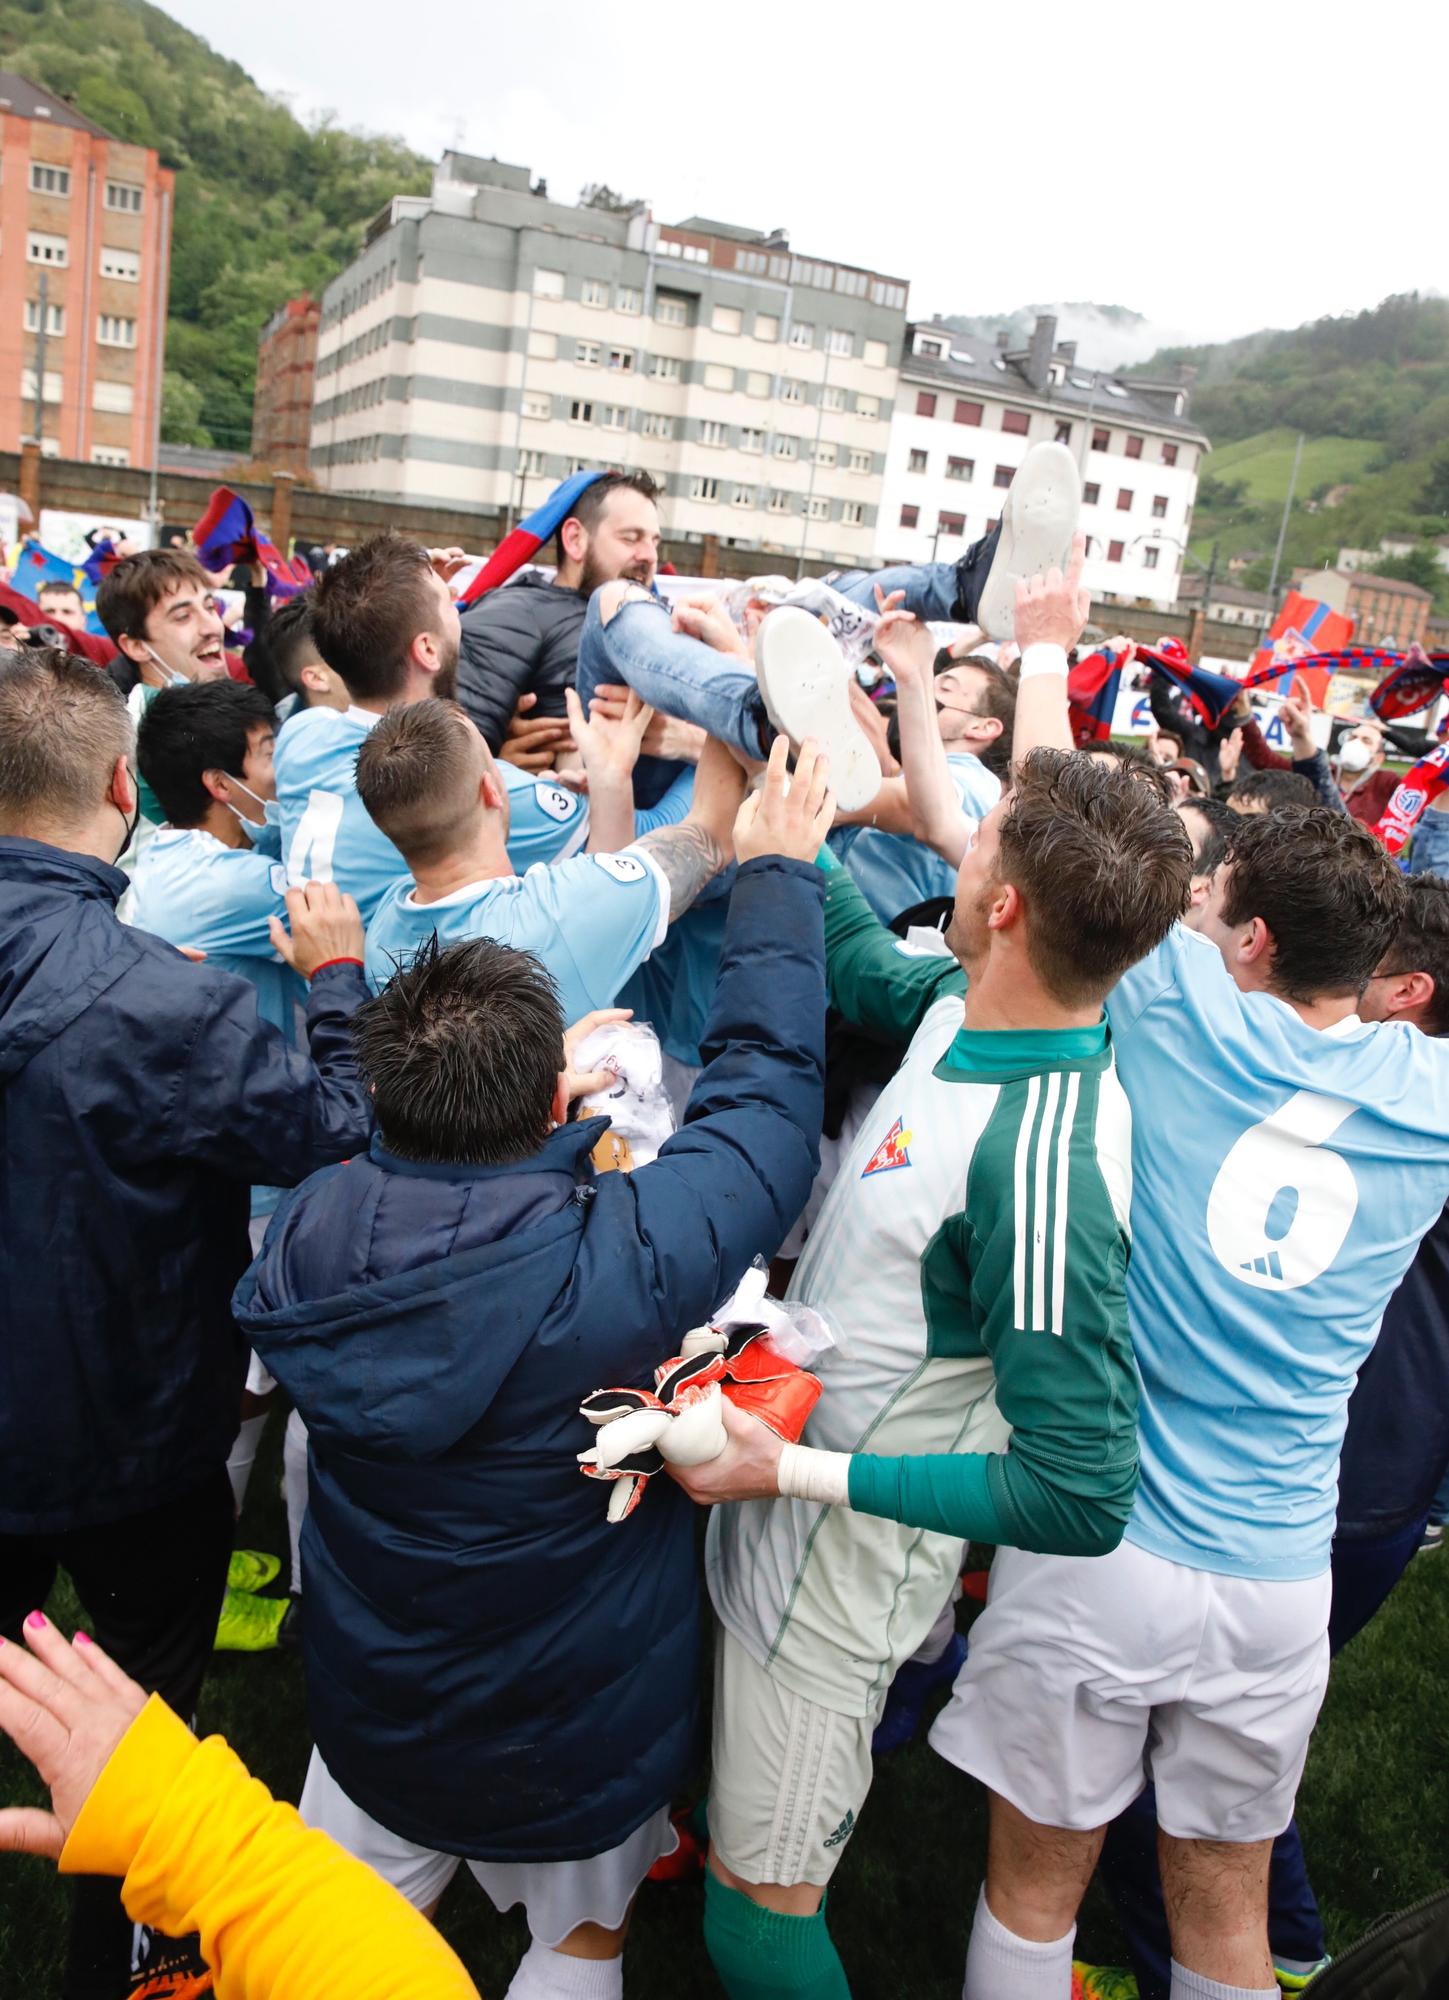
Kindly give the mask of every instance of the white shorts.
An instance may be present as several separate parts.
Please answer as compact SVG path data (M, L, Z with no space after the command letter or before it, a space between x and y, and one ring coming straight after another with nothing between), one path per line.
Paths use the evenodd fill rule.
M611 1930L622 1924L640 1884L657 1859L674 1851L679 1840L664 1806L617 1847L590 1858L555 1862L498 1862L468 1859L466 1865L500 1913L523 1903L531 1936L553 1949L586 1921ZM419 1910L430 1910L438 1901L464 1858L419 1846L381 1827L342 1791L314 1747L298 1809L305 1824L329 1834L346 1851L369 1865Z
M994 1560L987 1607L971 1629L969 1658L929 1736L934 1749L1041 1824L1085 1831L1109 1823L1152 1781L1156 1784L1158 1823L1172 1837L1247 1843L1272 1838L1286 1828L1327 1680L1330 1574L1302 1581L1263 1581L1194 1570L1124 1543L1105 1558L1072 1558L1001 1549Z
M744 1881L789 1886L828 1883L853 1831L872 1782L871 1740L876 1718L847 1715L812 1702L775 1679L721 1626L716 1645L711 1787L707 1812L711 1842L729 1869Z

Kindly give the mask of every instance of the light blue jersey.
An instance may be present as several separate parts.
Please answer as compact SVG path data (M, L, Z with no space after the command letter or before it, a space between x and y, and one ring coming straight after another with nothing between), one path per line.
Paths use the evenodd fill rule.
M371 921L389 888L410 875L401 854L371 819L356 790L356 761L361 744L380 717L355 706L344 712L318 706L298 712L285 723L276 740L275 771L282 830L282 850L289 885L333 880L356 900L365 924ZM510 803L509 857L518 869L577 853L587 835L587 806L579 796L558 785L538 780L500 761Z
M1107 1001L1120 1078L1133 1110L1133 1246L1127 1290L1134 1350L1142 1380L1140 1488L1125 1538L1147 1551L1194 1568L1271 1580L1315 1577L1328 1567L1347 1402L1387 1303L1449 1195L1449 1046L1404 1025L1346 1022L1330 1032L1311 1029L1281 1000L1236 988L1215 945L1178 926L1158 949L1124 977Z
M909 836L894 834L872 827L842 827L829 835L829 847L844 864L883 923L889 924L901 913L926 900L954 895L956 871L931 849ZM967 816L978 823L1000 801L1001 781L972 753L949 753L946 761L959 803Z
M577 856L551 867L536 864L523 875L479 881L432 902L419 905L411 880L392 886L367 930L364 971L375 992L434 934L444 944L483 937L536 954L558 985L565 1022L572 1023L594 1009L614 1005L619 989L663 938L668 923L670 902L667 881L648 853L634 846L619 853Z

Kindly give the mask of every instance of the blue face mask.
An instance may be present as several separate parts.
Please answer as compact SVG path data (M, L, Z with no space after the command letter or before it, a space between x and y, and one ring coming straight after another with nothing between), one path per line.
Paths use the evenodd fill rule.
M150 653L153 660L165 677L164 686L185 686L191 684L188 676L168 666L148 643L145 649Z
M229 781L262 807L263 819L260 824L244 816L234 806L229 806L254 848L271 857L280 859L281 819L280 805L274 800L264 800L240 779L228 773Z

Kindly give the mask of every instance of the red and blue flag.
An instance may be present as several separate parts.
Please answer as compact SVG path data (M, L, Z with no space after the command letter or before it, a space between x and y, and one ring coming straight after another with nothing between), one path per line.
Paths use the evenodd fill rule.
M312 582L310 570L302 559L287 560L257 527L251 507L244 498L227 487L216 488L192 534L197 556L204 567L215 574L241 563L261 563L267 574L269 593L282 597L294 596Z
M459 600L460 608L466 608L492 590L503 584L525 564L531 561L565 521L585 489L605 473L601 471L583 471L572 475L561 483L546 500L508 534L468 585Z
M1110 738L1123 673L1132 656L1130 648L1120 655L1104 649L1089 654L1069 670L1067 683L1070 725L1075 743L1079 748Z

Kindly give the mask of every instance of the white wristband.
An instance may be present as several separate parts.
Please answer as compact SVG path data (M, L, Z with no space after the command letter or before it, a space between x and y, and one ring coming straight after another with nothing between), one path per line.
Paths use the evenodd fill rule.
M778 1491L781 1495L827 1505L849 1505L848 1489L851 1454L818 1449L785 1443L782 1448L777 1470Z
M1027 645L1021 657L1018 679L1023 682L1029 678L1050 674L1065 677L1068 671L1068 661L1065 649L1053 642L1040 641Z

